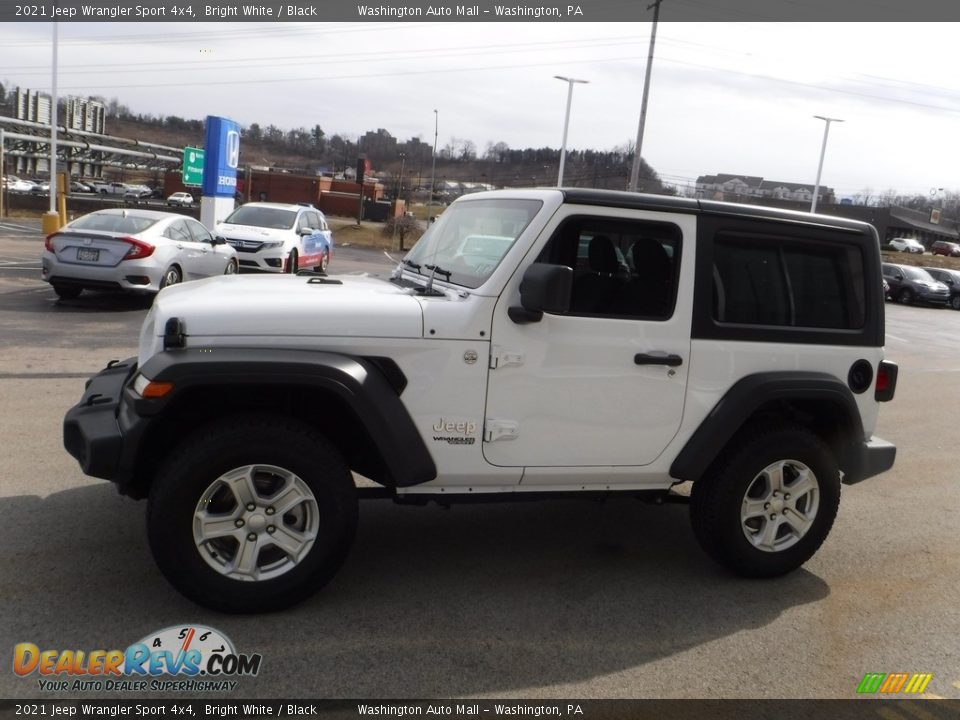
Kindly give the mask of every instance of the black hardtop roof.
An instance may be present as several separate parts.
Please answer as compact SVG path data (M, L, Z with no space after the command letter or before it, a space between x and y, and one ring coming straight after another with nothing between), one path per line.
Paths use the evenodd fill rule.
M844 229L864 233L871 233L872 227L867 223L846 218L754 205L620 191L577 188L561 188L565 203L616 207L630 209L681 211L694 213L784 220L791 222Z

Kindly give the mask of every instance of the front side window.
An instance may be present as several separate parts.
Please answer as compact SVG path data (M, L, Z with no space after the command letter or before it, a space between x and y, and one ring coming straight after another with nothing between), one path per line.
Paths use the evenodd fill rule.
M540 209L543 203L538 200L517 200L496 199L458 202L450 206L428 229L405 258L404 267L426 277L434 273L436 278L470 288L479 287L488 279L516 240Z
M539 258L540 262L570 266L574 270L570 314L642 318L654 320L666 320L672 316L678 276L682 231L672 223L585 216L575 216L568 219L556 230Z

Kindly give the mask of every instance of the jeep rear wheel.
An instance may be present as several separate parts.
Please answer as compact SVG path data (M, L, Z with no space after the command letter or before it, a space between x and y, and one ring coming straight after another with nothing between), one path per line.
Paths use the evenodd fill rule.
M898 296L899 301L903 304L908 305L912 304L913 300L913 292L908 288L903 288L900 292Z
M282 609L303 600L327 582L341 566L352 543L357 523L357 495L353 480L341 456L325 437L306 425L284 417L236 416L219 420L197 432L177 448L159 472L150 492L147 521L151 550L162 572L179 591L200 605L226 612L258 612Z
M839 505L840 491L839 470L830 450L820 438L801 426L790 424L773 424L746 429L701 478L694 483L691 499L691 521L699 544L712 558L737 574L749 577L772 577L787 573L799 567L816 552L830 531Z

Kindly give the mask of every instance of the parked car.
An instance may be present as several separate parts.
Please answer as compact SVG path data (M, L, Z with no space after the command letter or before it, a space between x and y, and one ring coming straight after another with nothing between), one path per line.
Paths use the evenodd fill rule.
M135 209L107 209L93 212L78 218L47 238L42 256L42 278L50 284L61 299L77 298L84 289L121 290L142 293L155 293L167 286L184 281L216 275L237 273L236 251L221 238L213 235L199 221L173 213Z
M950 292L949 305L956 310L960 310L960 271L946 268L934 268L926 267L925 270L936 280L946 285Z
M925 250L924 246L918 241L913 238L894 238L889 241L890 246L897 251L902 252L906 252L919 254L923 254Z
M193 197L189 193L183 192L175 192L168 197L166 201L168 206L177 206L181 207L186 206L191 206L193 203Z
M32 186L31 187L30 192L34 194L48 194L50 190L50 185L49 180L35 179L30 181Z
M150 188L143 186L132 186L123 194L123 199L125 203L139 204L144 203L150 198L152 192Z
M93 188L89 185L81 181L73 180L70 183L70 191L76 193L89 193L93 192Z
M217 229L238 252L240 267L266 271L295 273L298 269L311 268L325 272L333 253L333 236L323 213L309 205L254 202L236 208Z
M954 257L960 256L960 244L948 241L939 241L939 240L932 243L930 250L935 255L953 256Z
M31 191L33 187L33 183L27 180L24 180L16 176L9 175L4 178L3 187L11 192L22 193L26 193Z
M950 301L950 292L948 286L934 279L925 269L914 266L882 263L882 275L889 283L891 297L904 304L912 304L919 301L932 304L945 305Z
M890 299L890 286L886 278L883 278L882 281L884 295L885 299Z

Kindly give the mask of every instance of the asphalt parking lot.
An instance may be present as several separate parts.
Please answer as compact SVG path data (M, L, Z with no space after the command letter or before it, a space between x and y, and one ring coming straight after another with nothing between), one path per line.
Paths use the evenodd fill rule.
M960 312L887 304L887 356L901 365L896 400L883 406L877 434L899 446L897 463L890 472L844 490L838 519L824 547L803 569L777 581L748 581L731 577L712 564L695 544L684 506L655 507L632 501L597 503L583 501L415 508L374 500L362 504L358 538L345 567L324 591L291 611L260 617L228 617L196 607L175 592L155 568L145 538L145 504L120 497L110 484L85 477L61 446L62 415L80 397L85 379L111 359L133 356L146 302L117 296L88 295L61 303L39 278L40 235L30 223L2 221L0 228L0 448L4 464L0 492L0 654L25 641L50 649L121 648L170 625L202 624L222 630L242 652L258 652L265 658L259 676L241 679L238 697L385 698L851 698L866 672L933 673L927 696L960 699L960 551L960 488L956 476L960 397ZM339 247L331 272L390 272L391 264L380 251ZM0 671L0 698L39 697L36 677L22 678Z

